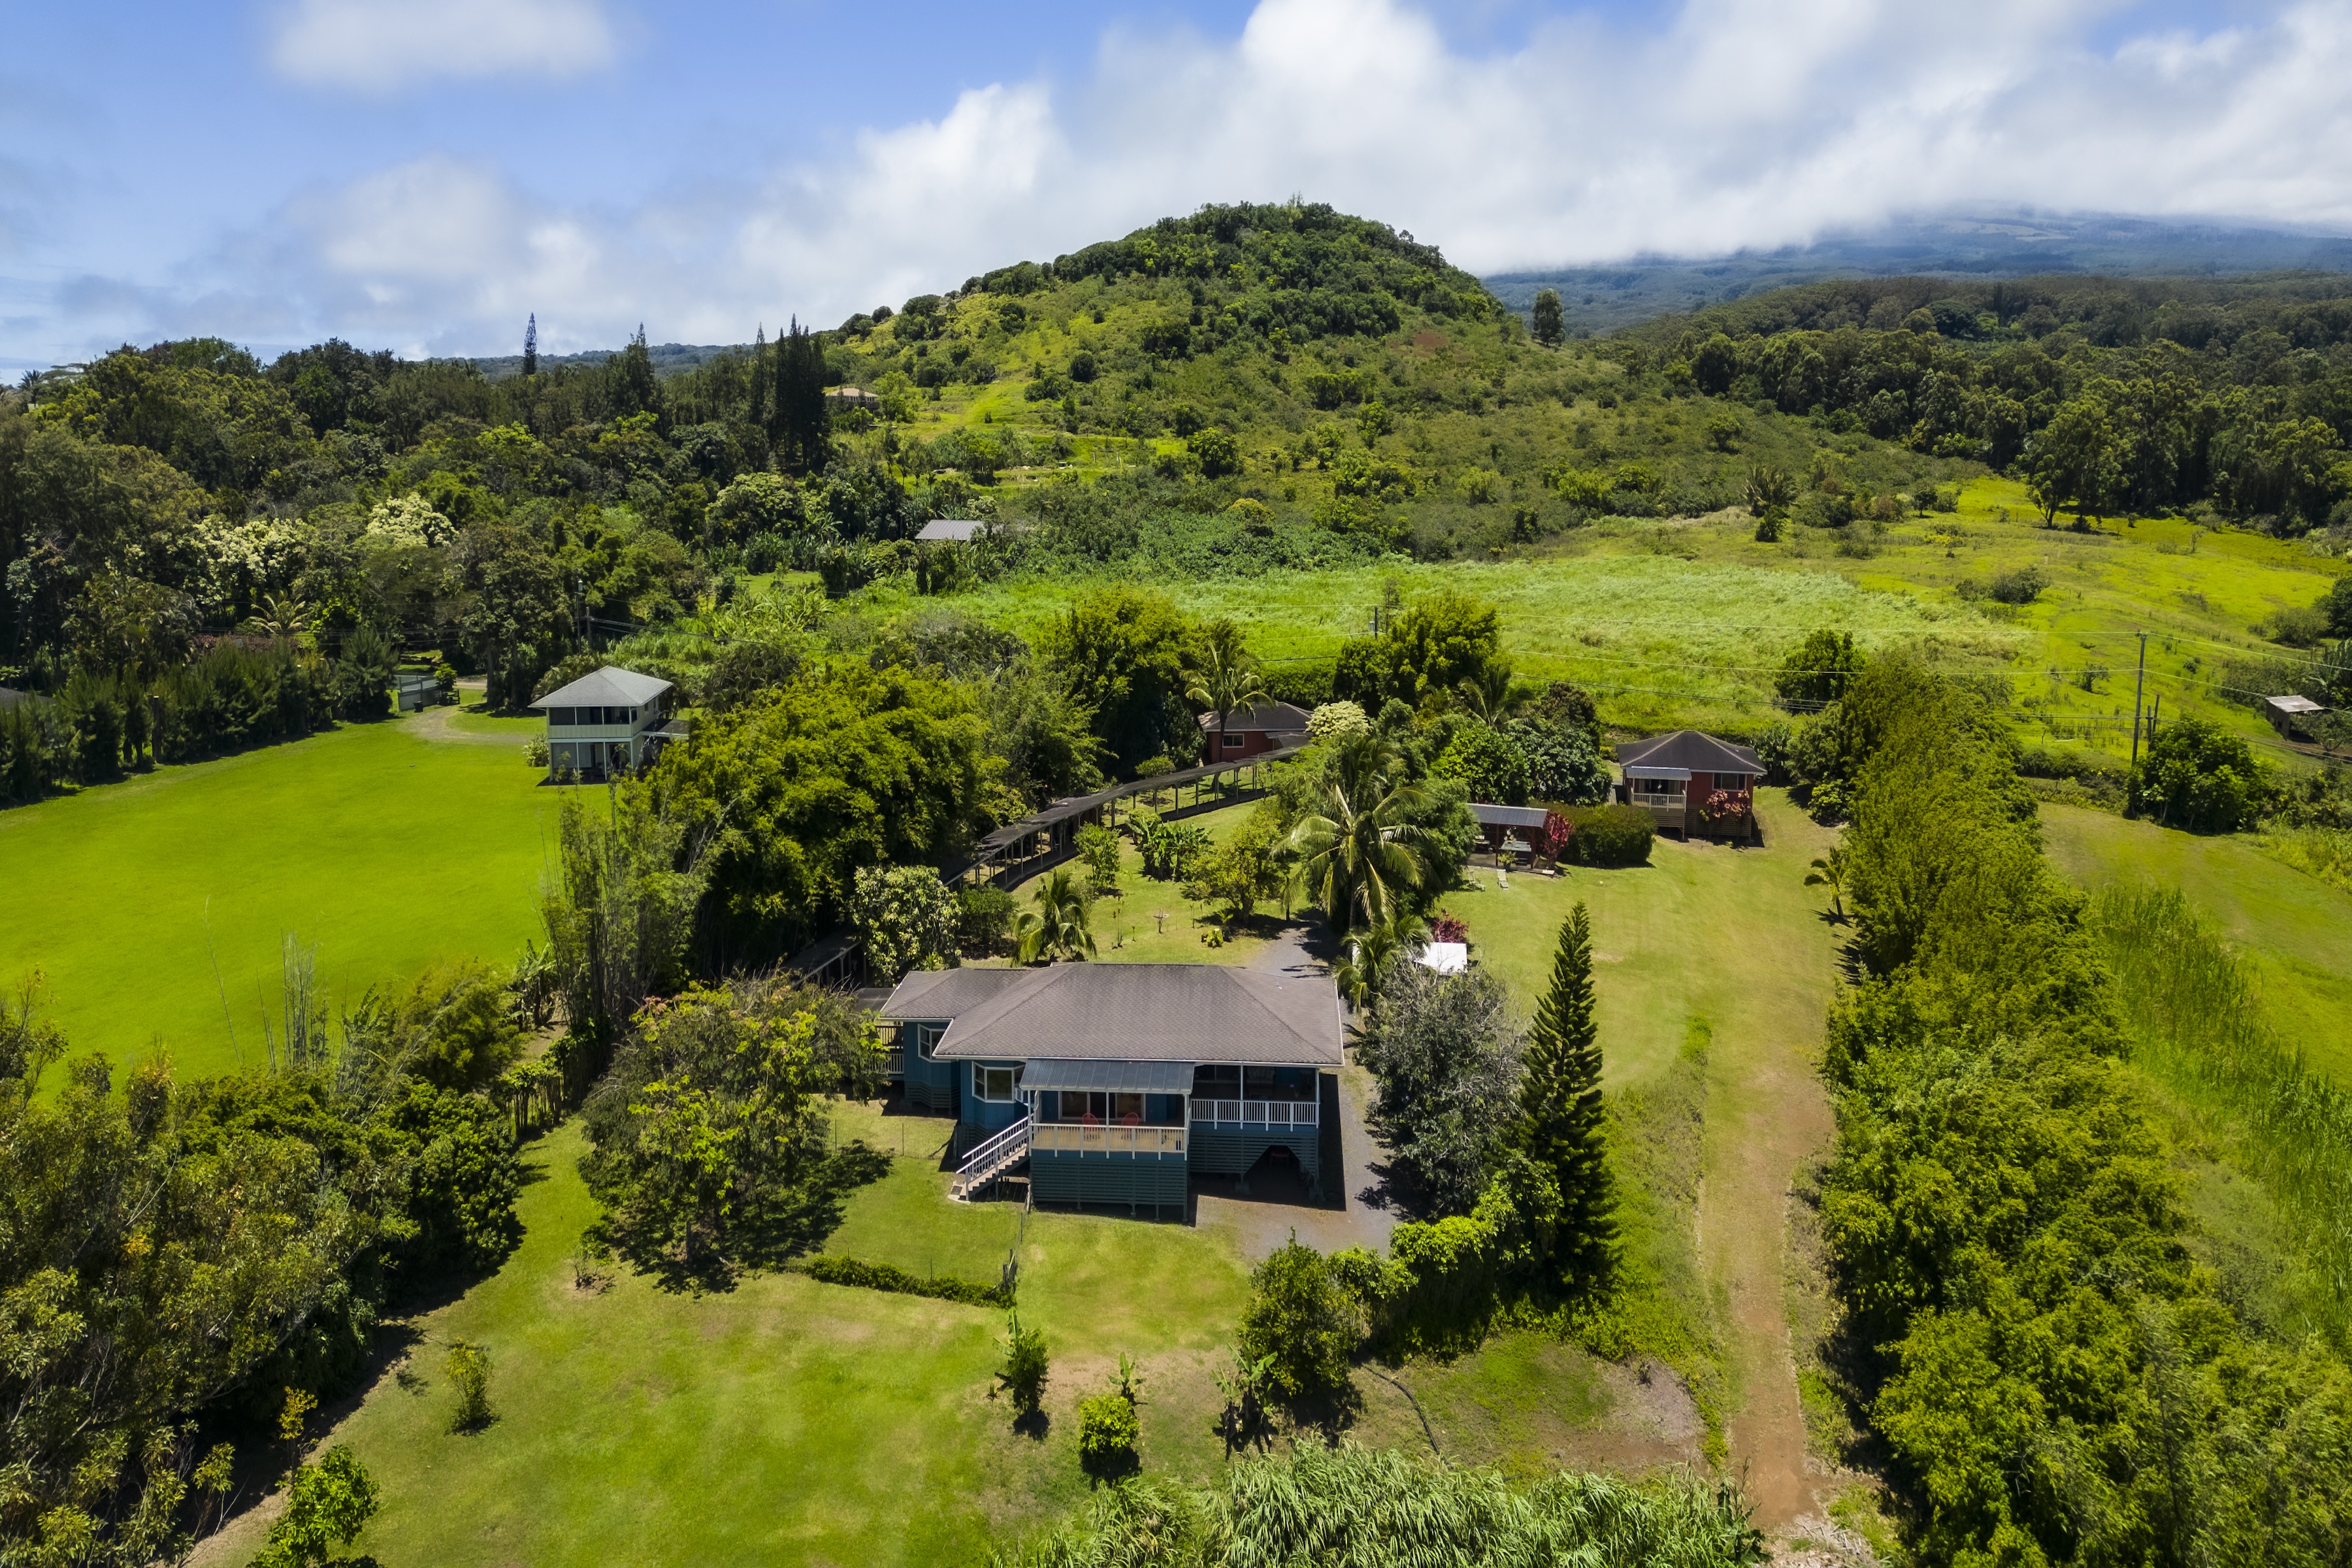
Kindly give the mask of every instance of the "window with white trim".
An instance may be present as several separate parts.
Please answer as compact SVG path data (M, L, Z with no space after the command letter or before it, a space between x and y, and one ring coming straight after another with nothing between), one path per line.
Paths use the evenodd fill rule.
M925 1060L933 1059L936 1048L945 1031L943 1026L918 1024L914 1028L919 1058Z
M1014 1101L1022 1070L1019 1066L997 1067L975 1063L972 1069L973 1096L982 1102L1006 1103Z

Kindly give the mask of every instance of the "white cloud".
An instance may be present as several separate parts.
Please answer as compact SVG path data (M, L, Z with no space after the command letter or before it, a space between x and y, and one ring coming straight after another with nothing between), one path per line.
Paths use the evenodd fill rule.
M614 55L614 33L596 0L296 0L280 18L269 55L279 73L307 84L388 92L436 78L469 79L509 74L570 76L605 66Z
M1408 228L1475 270L1799 243L1825 230L1971 203L2352 226L2352 7L2310 0L2206 36L2155 31L2102 50L2088 41L2105 0L1988 0L1966 9L1899 0L1690 0L1665 30L1627 34L1584 16L1555 22L1510 52L1458 51L1410 0L1262 0L1237 38L1112 31L1084 81L1005 83L963 91L940 118L859 133L831 159L646 198L632 210L564 209L536 199L497 167L428 154L290 204L282 227L213 269L237 278L246 317L284 321L288 340L330 331L405 348L471 353L502 348L534 310L551 346L611 345L643 320L657 340L738 341L792 314L821 324L1023 258L1044 258L1210 200L1278 200L1295 192ZM465 16L491 21L470 68L584 62L610 46L595 13L561 0L478 1ZM593 35L570 55L526 52L503 27L523 15L572 16ZM378 16L348 0L310 0L303 17ZM455 11L436 2L409 12L437 30Z

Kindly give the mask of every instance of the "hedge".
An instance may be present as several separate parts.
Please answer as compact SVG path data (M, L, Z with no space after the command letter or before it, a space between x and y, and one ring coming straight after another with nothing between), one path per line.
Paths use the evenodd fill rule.
M1560 856L1570 863L1602 868L1621 868L1647 864L1656 831L1648 812L1630 805L1612 804L1595 806L1552 805L1548 809L1567 818L1573 830Z
M973 1306L1012 1307L1014 1292L1003 1287L990 1287L950 1277L919 1278L895 1267L845 1257L821 1256L804 1265L806 1274L822 1282L943 1300Z

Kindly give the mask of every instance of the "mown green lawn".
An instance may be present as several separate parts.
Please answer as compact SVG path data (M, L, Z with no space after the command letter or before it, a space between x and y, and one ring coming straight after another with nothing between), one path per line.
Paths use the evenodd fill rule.
M418 740L413 731L427 715L343 729L211 762L170 768L0 814L0 981L13 987L37 969L44 978L43 1007L81 1050L104 1050L119 1064L163 1047L184 1076L264 1061L264 1019L278 1028L283 938L317 945L317 971L338 1006L375 984L401 984L437 959L471 956L505 963L536 929L535 899L559 799L509 747Z
M1089 1488L1076 1455L1076 1400L1103 1388L1122 1351L1145 1364L1142 1458L1155 1472L1202 1479L1218 1461L1211 1352L1229 1342L1246 1285L1240 1258L1221 1233L1090 1215L1031 1214L1022 1247L1022 1321L1045 1329L1053 1360L1043 1433L1017 1433L995 1384L1005 1322L999 1311L815 1283L795 1274L761 1275L713 1294L672 1293L625 1271L600 1291L574 1288L573 1248L595 1211L574 1166L583 1145L574 1122L536 1151L542 1177L522 1197L527 1240L497 1276L425 1320L403 1376L385 1375L331 1435L355 1449L383 1488L384 1511L356 1545L385 1563L937 1563L983 1561L992 1538L1040 1523L1081 1501ZM912 1154L853 1198L829 1251L992 1282L1023 1223L1017 1205L952 1205L935 1163ZM492 1355L495 1424L472 1436L448 1431L453 1399L439 1369L451 1340L480 1342ZM845 1107L843 1131L893 1145L901 1121L921 1137L945 1124ZM242 1563L259 1531L249 1520L206 1553L209 1561Z
M1120 836L1122 862L1118 896L1097 898L1089 914L1098 961L1119 963L1202 963L1247 964L1264 952L1272 934L1284 924L1279 900L1260 907L1258 917L1226 941L1215 922L1213 903L1184 898L1180 881L1150 879L1143 874L1141 856L1124 831ZM1255 800L1181 819L1209 833L1213 842L1221 846L1262 803ZM1012 890L1022 910L1027 910L1048 872L1025 879ZM1064 863L1076 878L1085 879L1084 868L1075 860ZM1212 948L1206 938L1216 933L1219 944ZM1133 800L1122 804L1122 811L1134 808Z
M1005 1322L996 1311L819 1284L791 1273L749 1277L723 1292L676 1293L623 1269L599 1290L574 1288L574 1253L596 1210L578 1178L576 1122L535 1151L541 1176L522 1195L525 1243L496 1275L417 1321L411 1358L341 1416L331 1440L352 1444L383 1486L385 1510L356 1545L385 1563L921 1563L983 1561L992 1544L1058 1515L1088 1495L1075 1451L1075 1402L1104 1385L1122 1352L1145 1366L1143 1461L1153 1474L1205 1479L1220 1462L1214 1376L1245 1296L1246 1273L1234 1231L1042 1211L949 1204L938 1159L946 1122L849 1104L834 1109L836 1139L862 1138L894 1157L887 1175L853 1194L827 1249L925 1273L994 1281L1009 1249L1019 1246L1023 1320L1047 1332L1054 1363L1043 1436L1018 1434L994 1389ZM1809 896L1790 884L1821 835L1774 799L1771 844L1759 852L1661 844L1653 867L1457 895L1487 961L1521 988L1566 897L1591 900L1602 927L1604 1023L1613 1080L1641 1068L1665 1018L1677 1037L1694 1010L1715 1017L1722 1089L1709 1113L1709 1140L1736 1145L1740 1118L1774 1114L1769 1100L1739 1103L1744 1054L1787 1057L1816 1034L1828 936L1811 923ZM1560 1431L1628 1422L1583 1352L1515 1337L1448 1366L1402 1369L1407 1383L1427 1389L1438 1439L1450 1458L1552 1464ZM439 1368L450 1341L481 1342L492 1354L495 1425L470 1437L447 1431L453 1398ZM255 1518L206 1548L206 1563L242 1563L258 1541ZM1377 1438L1421 1440L1382 1418ZM1636 1468L1654 1449L1637 1444L1621 1458Z
M2196 836L2084 808L2044 805L2042 814L2049 852L2060 870L2090 889L2147 881L2176 887L2216 921L2226 937L2252 963L2260 978L2264 1005L2286 1042L2301 1049L2315 1068L2352 1084L2352 896L2278 861L2241 837Z
M1767 834L1760 847L1659 837L1645 866L1619 869L1570 867L1555 877L1513 871L1503 887L1491 867L1472 868L1473 889L1448 894L1439 908L1466 923L1475 960L1507 981L1520 1006L1530 1014L1548 986L1559 928L1575 903L1586 903L1592 923L1596 980L1608 1079L1612 1088L1663 1069L1673 1058L1693 1017L1707 1019L1721 1042L1727 1024L1737 1019L1771 1041L1811 1043L1820 1037L1829 984L1832 932L1817 918L1828 900L1802 883L1810 860L1836 839L1788 803L1784 790L1758 792Z

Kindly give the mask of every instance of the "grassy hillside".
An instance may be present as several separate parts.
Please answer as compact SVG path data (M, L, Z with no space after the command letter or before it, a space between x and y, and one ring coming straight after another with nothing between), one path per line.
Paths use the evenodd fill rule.
M2147 883L2176 887L2212 919L2254 969L2261 984L2263 1004L2281 1032L2317 1069L2352 1085L2352 894L2281 865L2243 838L2190 836L2099 813L2053 805L2042 814L2053 860L2072 879L2091 889Z
M1214 518L1245 495L1265 508L1265 519L1229 517L1208 531L1226 535L1256 521L1258 544L1228 549L1234 569L1402 550L1424 560L1490 555L1602 514L1701 514L1738 500L1748 465L1767 460L1803 470L1818 437L1801 419L1672 397L1660 358L1631 342L1543 347L1474 279L1385 226L1313 207L1214 207L1068 257L993 271L950 296L920 298L881 320L859 315L828 336L828 374L885 395L885 415L911 421L848 437L852 449L926 477L944 471L999 486L992 500L1048 525L1050 552L1107 560L1168 552L1170 525ZM1966 474L1968 467L1868 441L1852 454L1857 481L1886 491ZM1128 482L1089 506L1024 493L1045 481L1109 478Z

